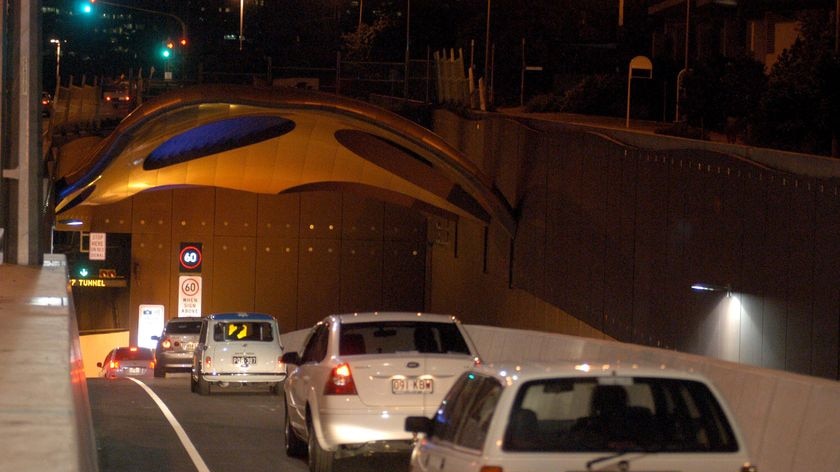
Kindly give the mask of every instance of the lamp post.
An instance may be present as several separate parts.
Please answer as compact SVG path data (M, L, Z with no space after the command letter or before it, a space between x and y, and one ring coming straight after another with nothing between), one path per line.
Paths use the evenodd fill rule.
M55 70L56 82L56 88L60 87L60 68L61 46L61 41L58 39L52 38L54 39L50 39L50 43L56 45L56 66Z
M243 32L244 26L244 0L240 0L240 7L239 30L239 50L241 51L243 50L244 30Z
M408 97L408 80L409 76L410 56L410 20L411 4L411 0L407 0L406 27L406 37L405 42L406 46L405 53L405 61L404 84L404 98L407 99Z

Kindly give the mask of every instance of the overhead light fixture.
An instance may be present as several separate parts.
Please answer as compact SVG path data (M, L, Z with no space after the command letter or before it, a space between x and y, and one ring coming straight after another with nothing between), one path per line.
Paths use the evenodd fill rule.
M730 285L723 286L719 285L704 283L695 283L691 285L691 289L696 291L715 292L726 292L727 296L729 296L732 290Z
M70 218L68 219L58 220L57 223L62 225L71 226L82 226L84 223L84 221L80 219L76 218Z

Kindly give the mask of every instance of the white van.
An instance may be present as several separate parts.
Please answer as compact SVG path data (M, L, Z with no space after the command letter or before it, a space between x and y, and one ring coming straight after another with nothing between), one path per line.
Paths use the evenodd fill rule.
M286 378L286 367L282 361L283 349L280 339L280 332L275 318L270 315L259 313L240 312L212 314L203 319L197 346L193 355L191 375L191 390L202 395L209 395L212 387L226 388L232 386L263 385L268 386L271 392L279 395L283 392L280 383Z

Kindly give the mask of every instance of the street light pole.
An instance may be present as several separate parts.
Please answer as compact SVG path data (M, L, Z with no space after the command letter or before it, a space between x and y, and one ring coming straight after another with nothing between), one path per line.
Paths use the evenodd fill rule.
M240 7L239 30L239 50L242 51L243 49L243 45L244 35L243 31L244 21L244 0L240 0Z
M56 79L56 90L60 85L60 68L61 46L61 41L58 39L50 39L50 43L55 44L56 48L56 67L55 71Z
M488 82L489 72L490 41L491 0L487 0L486 26L485 37L485 55L484 78L485 82Z
M405 54L405 61L404 84L404 99L408 100L408 84L410 64L410 20L411 4L411 0L407 0L406 25Z

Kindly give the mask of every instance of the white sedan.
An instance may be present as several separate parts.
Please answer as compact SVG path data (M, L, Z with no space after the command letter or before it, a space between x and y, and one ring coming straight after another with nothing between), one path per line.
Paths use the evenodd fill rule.
M433 415L407 418L405 428L419 436L411 457L411 472L459 472L608 471L755 472L741 436L728 409L710 383L699 375L660 368L641 368L636 366L553 364L505 364L482 366L462 375Z
M382 312L378 313L360 313L329 316L314 326L304 344L302 352L286 353L282 359L290 370L284 385L286 403L285 446L288 455L301 457L307 454L311 472L327 472L332 470L336 459L365 453L410 451L412 435L404 430L405 419L409 416L423 415L431 416L450 387L463 372L480 361L476 350L460 323L455 317L435 314Z

